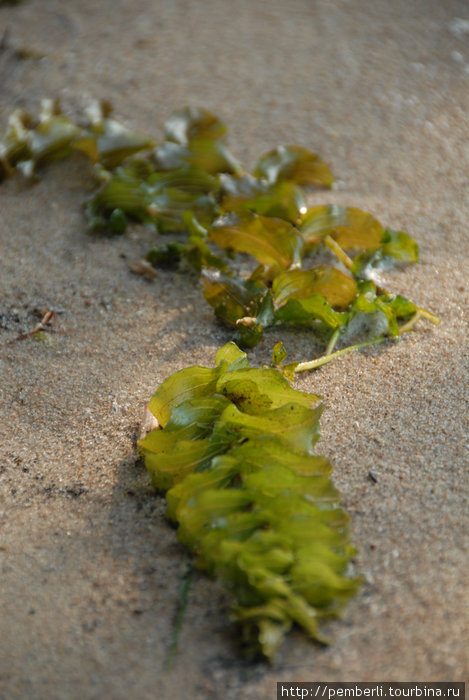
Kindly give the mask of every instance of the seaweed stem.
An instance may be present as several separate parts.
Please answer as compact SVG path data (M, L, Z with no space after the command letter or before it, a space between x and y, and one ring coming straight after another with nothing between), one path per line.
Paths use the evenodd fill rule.
M422 316L421 310L418 307L417 310L409 320L399 328L399 335L401 335L412 330L415 325Z
M326 349L325 354L327 356L333 353L335 347L340 336L340 330L341 329L337 328L332 335L330 339Z
M431 322L436 325L440 325L441 319L437 316L431 312L423 308L419 307L417 307L417 312L419 312L421 317L425 318Z
M382 343L387 339L383 336L377 338L357 344L349 346L333 353L324 355L314 360L299 363L294 370L294 374L306 371L316 369L341 356L349 353L355 350L358 350L369 346Z
M352 269L353 261L342 248L330 235L325 235L324 242L327 246L350 271L351 267Z

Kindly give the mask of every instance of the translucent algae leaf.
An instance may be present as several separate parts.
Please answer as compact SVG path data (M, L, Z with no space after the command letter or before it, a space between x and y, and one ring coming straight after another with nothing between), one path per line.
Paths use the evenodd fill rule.
M226 270L226 263L218 256L213 254L207 245L202 240L190 241L186 243L171 243L155 246L147 253L146 259L155 266L170 269L176 269L181 272L194 272L198 274L205 268L209 267L221 270Z
M197 440L180 440L176 434L167 434L162 431L152 431L140 444L141 449L145 451L146 465L151 474L154 486L159 489L166 490L179 481L186 475L191 473L195 470L208 467L212 458L223 451L224 445L201 439Z
M382 224L369 214L358 209L350 207L344 207L336 205L321 205L310 208L304 215L299 228L307 244L312 245L316 244L329 235L345 250L375 250L380 246L384 231Z
M249 174L245 174L240 176L235 176L227 174L221 174L219 178L220 184L220 199L222 210L227 213L232 212L237 212L241 209L250 207L243 207L247 202L267 193L269 190L269 185L263 182Z
M354 260L351 269L352 273L357 277L368 279L376 268L387 268L391 267L396 263L414 263L418 261L419 255L418 245L409 235L403 232L386 229L380 242L380 247L375 250L364 252L357 255Z
M234 342L228 342L217 351L215 361L217 367L220 367L227 371L229 371L248 368L249 367L246 353L241 350Z
M157 167L165 170L180 167L186 164L191 164L212 174L219 173L236 173L241 172L241 166L224 142L207 137L199 137L192 140L187 146L169 141L162 143L154 149L153 158Z
M260 263L264 266L264 274L266 278L272 278L277 274L294 266L299 266L303 247L303 241L298 231L290 224L284 220L250 214L239 216L234 215L226 219L223 219L209 230L209 238L222 248L250 254Z
M239 368L235 374L222 374L217 383L217 392L225 396L241 410L245 413L253 415L262 415L264 411L282 407L288 399L309 409L314 402L318 400L317 396L292 389L290 385L282 375L274 369Z
M407 319L417 312L417 308L411 301L400 295L378 294L374 283L370 281L361 281L358 285L359 291L350 308L350 317L343 336L348 340L353 338L357 343L359 339L365 340L387 335L396 336L402 332L399 321Z
M115 169L112 175L106 180L100 190L89 202L86 210L90 226L95 229L110 228L107 224L116 208L126 215L138 221L154 224L159 231L168 232L186 230L184 216L186 212L191 212L202 224L209 225L213 220L217 212L214 194L218 186L216 179L204 171L189 165L166 172L155 172L145 173L145 180L141 177L132 164Z
M145 259L156 266L177 269L181 271L190 271L200 274L204 268L214 268L228 273L227 263L212 251L207 243L207 230L200 223L194 215L193 211L188 210L181 213L181 224L186 230L188 235L187 242L177 242L154 246L148 253Z
M90 111L91 123L88 128L83 128L75 124L67 117L62 114L60 106L57 101L47 99L42 101L39 117L36 122L26 111L18 110L11 115L8 128L0 143L0 162L4 174L11 174L15 166L27 177L34 175L37 167L69 155L73 149L82 151L94 162L99 162L103 167L112 168L119 164L127 157L143 149L151 148L153 141L149 136L137 134L118 122L108 117L111 109L107 104L95 103Z
M272 353L272 365L276 367L282 364L287 355L285 348L282 342L275 343Z
M27 138L28 128L31 118L27 113L20 109L16 109L10 114L7 127L0 143L0 181L13 174L15 165L21 160L26 160L28 157Z
M322 187L331 187L334 181L333 175L326 164L319 156L304 148L297 146L280 146L261 157L254 170L254 176L266 179L271 184L286 180L301 185L312 185Z
M230 277L217 273L210 274L206 273L202 279L204 296L206 300L214 309L217 317L229 324L235 326L238 320L243 317L249 316L253 317L257 315L267 290L261 282Z
M218 369L210 369L203 367L191 367L193 368L184 369L172 375L155 393L152 397L149 404L149 409L158 421L159 424L164 427L168 421L174 407L185 401L212 395L215 392L216 384L219 373Z
M277 308L285 304L289 299L298 298L306 298L315 294L322 294L333 308L340 310L344 310L351 304L358 293L358 288L354 279L334 267L327 265L321 265L308 270L292 270L282 273L273 280L272 289L275 307Z
M245 211L250 211L260 215L284 219L295 225L300 221L301 213L306 207L304 196L302 190L291 182L285 181L274 184L269 184L247 175L240 177L224 177L221 181L221 207L223 211L241 213Z
M33 118L23 110L17 110L10 115L8 127L0 143L0 179L12 173L16 166L27 178L34 175L37 167L69 155L71 151L72 143L82 133L80 128L72 123L70 119L62 115L58 103L51 100L43 100L38 122L34 122Z
M285 304L276 311L275 318L283 323L292 323L296 325L311 325L316 321L321 321L327 328L334 329L340 328L348 322L350 316L345 312L335 312L323 296L318 293L304 299L293 298L288 300Z
M165 135L167 140L186 145L195 138L203 138L219 139L223 137L227 130L225 125L214 115L209 111L203 108L185 107L171 114L165 124Z
M74 147L84 152L92 161L97 162L107 168L113 168L120 164L128 157L142 150L151 148L154 143L150 137L136 133L113 119L105 118L91 125L90 129L81 138L76 140Z
M156 487L167 491L167 516L178 524L178 538L196 554L196 565L225 582L233 597L233 618L241 628L241 638L249 655L261 654L272 660L292 624L300 625L314 640L323 641L319 627L320 618L337 614L358 588L360 581L347 576L347 568L356 551L349 543L347 515L339 508L339 494L330 480L331 466L327 459L313 454L313 447L318 437L321 406L315 405L315 397L294 390L275 369L258 370L247 367L246 356L231 342L217 352L217 366L213 369L194 367L178 372L163 383L150 402L150 408L163 427L140 442L139 447Z

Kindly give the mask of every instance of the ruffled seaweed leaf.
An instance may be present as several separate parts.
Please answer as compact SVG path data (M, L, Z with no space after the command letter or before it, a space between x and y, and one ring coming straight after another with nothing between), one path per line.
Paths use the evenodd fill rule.
M345 250L376 250L380 246L384 231L383 227L379 221L369 214L358 209L350 207L345 207L333 204L310 207L303 217L299 228L307 245L312 247L329 235Z
M387 269L398 263L414 263L418 261L419 257L419 251L417 243L407 234L403 232L386 229L383 234L380 247L375 250L363 252L357 255L354 260L351 269L352 273L357 277L365 279L369 279L372 275L374 269Z
M203 292L205 299L214 309L216 317L224 323L237 329L237 342L244 347L254 347L259 341L262 335L264 327L270 325L273 320L273 312L270 295L266 287L262 282L254 280L243 280L237 277L229 277L223 274L206 272L202 278Z
M294 225L298 224L301 211L306 208L305 201L302 191L291 182L285 181L271 186L266 193L245 202L239 210L248 210L263 216L284 219Z
M109 118L111 107L104 103L93 103L88 114L91 123L88 128L81 128L62 114L58 101L44 99L41 104L41 109L37 122L27 113L22 110L16 110L10 117L7 130L0 143L0 178L11 174L16 166L26 177L33 177L37 168L52 161L66 157L75 149L82 151L93 161L107 168L113 168L129 156L141 150L150 148L154 141L148 136L137 134L116 121Z
M189 165L165 173L151 172L144 181L135 170L135 166L131 165L116 169L103 185L100 191L88 202L86 211L90 227L94 229L109 228L110 217L117 210L137 221L155 225L160 232L185 230L184 213L190 211L204 225L209 225L213 220L217 211L214 193L218 188L217 180L204 171Z
M187 242L176 242L155 246L148 252L146 259L155 266L183 271L188 271L200 274L203 269L212 268L225 272L229 271L227 264L221 257L213 252L207 243L207 231L196 218L191 210L182 212L181 219L182 224L187 234Z
M286 401L292 401L307 408L311 407L314 402L318 400L318 396L292 389L283 376L274 369L239 368L235 373L224 374L218 379L216 388L217 392L225 396L243 412L252 415L262 415L264 411L282 407Z
M28 158L27 139L27 128L30 122L30 118L27 113L20 109L16 109L10 115L8 119L8 124L0 142L0 181L13 174L15 165L21 160L25 160Z
M244 174L239 176L235 176L223 173L219 175L220 188L219 195L222 211L226 213L235 212L242 210L247 202L265 194L269 191L270 186L264 181L262 181L249 174Z
M361 339L368 340L388 335L395 336L400 334L399 320L405 320L417 312L417 307L402 295L378 294L376 287L372 281L361 281L358 285L359 293L352 303L348 325L343 335L345 342L357 342Z
M287 355L287 352L282 342L280 341L275 344L272 351L272 366L277 367L282 364Z
M219 370L202 367L194 367L182 370L174 374L164 382L152 397L149 403L149 409L162 427L165 427L170 418L173 408L183 402L212 395L215 391Z
M319 433L320 406L314 406L314 397L294 390L275 369L248 369L245 355L232 342L217 352L217 368L193 367L177 373L165 381L150 402L150 408L164 428L147 436L139 446L156 487L167 490L167 516L178 524L178 538L197 555L197 566L224 581L234 597L233 618L241 628L241 637L249 655L261 654L272 660L286 634L293 624L300 625L313 640L324 641L318 628L321 617L337 614L357 589L360 582L347 576L348 565L355 552L348 539L348 517L339 507L339 494L330 481L331 465L326 459L311 453Z
M294 225L299 223L302 211L307 210L302 190L291 182L285 181L274 184L259 180L249 175L241 177L222 176L220 180L221 184L221 209L226 213L233 212L240 213L248 211L264 216L274 217L287 220Z
M241 173L242 169L240 164L230 151L224 142L207 137L199 137L190 141L189 145L184 145L168 141L161 144L154 149L152 160L158 169L167 170L181 167L186 164L190 164L211 174L222 173Z
M331 187L334 181L333 175L324 161L318 156L305 148L297 146L278 146L277 148L267 153L260 158L254 170L254 177L265 178L269 183L274 184L286 180L299 185L311 185L319 187Z
M104 119L99 123L92 125L88 133L74 142L74 148L83 152L94 162L98 162L106 168L113 168L120 164L128 157L144 149L152 148L153 143L152 139L145 135L137 134L113 119Z
M271 279L280 272L300 265L303 243L301 236L297 230L290 224L283 220L246 213L241 216L234 215L221 219L212 226L209 231L209 238L221 248L252 255L264 268L264 278Z
M275 319L283 323L290 323L296 325L313 326L316 321L321 323L327 329L334 330L345 326L350 318L348 312L338 312L334 311L325 298L318 293L304 299L293 298L289 300L275 312Z
M37 125L29 114L22 110L15 110L10 117L7 129L0 143L0 179L12 174L15 167L26 177L32 177L35 173L37 168L49 162L63 158L70 154L72 143L81 133L81 129L75 125L66 117L62 115L58 103L51 100L42 100L39 118Z
M308 270L290 270L282 273L273 280L272 289L275 308L279 308L291 299L306 298L315 294L321 294L334 309L345 310L351 304L358 293L358 288L354 279L334 267L327 265L320 265Z
M185 107L171 114L165 124L165 136L168 141L172 141L179 144L186 145L196 138L204 138L219 139L223 138L227 130L225 125L214 115L209 111L203 108Z
M74 144L75 148L82 151L94 162L99 162L102 167L111 169L119 165L127 158L142 150L150 149L154 144L153 139L147 135L139 134L126 127L109 116L112 110L108 102L93 102L88 109L87 114L90 121L90 127L84 131L82 137L77 139Z

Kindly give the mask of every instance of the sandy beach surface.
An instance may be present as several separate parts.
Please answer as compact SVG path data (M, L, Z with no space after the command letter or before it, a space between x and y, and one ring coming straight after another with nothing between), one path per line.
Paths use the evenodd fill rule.
M18 5L0 6L0 36L9 28L0 50L0 129L17 105L37 111L41 97L59 97L67 113L76 117L91 98L103 97L113 102L116 119L161 139L163 122L172 111L185 105L206 106L228 123L232 151L248 166L276 144L300 144L321 154L337 176L337 190L310 194L310 202L334 202L363 208L394 228L408 231L421 246L420 264L387 275L386 284L442 317L438 327L423 322L402 341L357 353L298 380L297 387L324 395L326 405L318 451L331 459L359 552L355 566L366 582L342 619L325 625L332 644L325 649L309 642L299 630L290 634L273 666L244 662L229 623L229 597L221 585L200 574L194 575L174 664L167 668L181 581L189 562L164 516L165 501L153 492L143 465L136 460L135 439L143 408L160 381L176 370L195 363L212 365L216 350L231 334L215 323L194 279L160 271L153 282L129 272L128 264L148 251L150 233L133 225L123 237L97 238L87 233L81 205L92 187L91 166L79 158L51 166L33 187L17 176L0 185L0 699L17 699L275 698L277 680L422 681L467 680L469 639L468 554L467 352L469 176L469 6L465 0L204 0L112 0L30 0ZM291 360L309 357L308 334L271 331L251 355L252 363L268 362L273 344L283 338ZM51 347L32 338L8 344L19 333L33 329L42 309L59 310Z

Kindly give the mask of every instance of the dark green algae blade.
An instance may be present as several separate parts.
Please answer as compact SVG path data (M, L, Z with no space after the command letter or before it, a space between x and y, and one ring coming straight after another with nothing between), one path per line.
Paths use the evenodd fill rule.
M337 614L361 583L347 575L347 567L355 552L348 539L348 517L339 506L339 494L330 479L331 466L327 459L313 454L313 447L319 435L319 420L322 409L314 396L297 391L274 369L249 368L245 354L232 342L218 350L215 368L194 367L179 371L167 379L152 397L150 408L163 427L147 436L139 445L155 485L162 490L167 489L168 517L178 523L178 538L197 554L196 566L222 579L234 597L233 618L240 627L242 640L248 653L273 658L285 635L293 624L299 624L314 640L323 641L319 626L320 617Z

